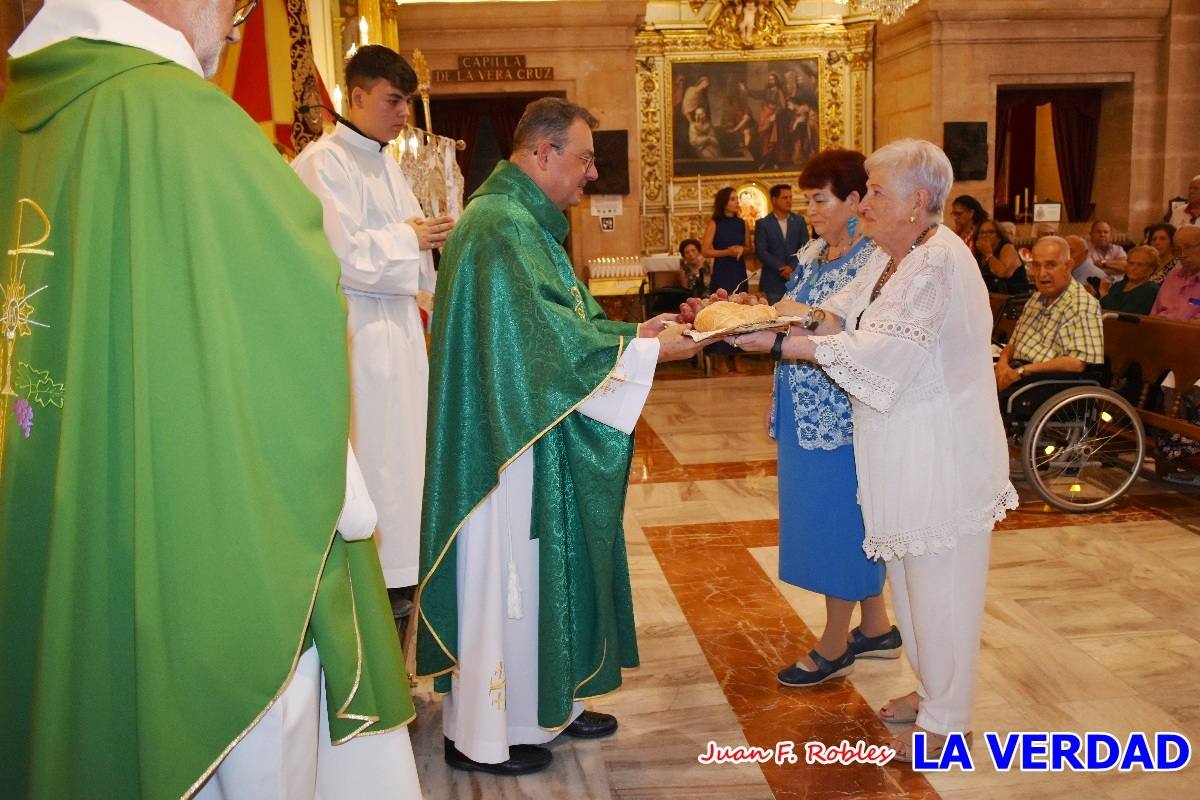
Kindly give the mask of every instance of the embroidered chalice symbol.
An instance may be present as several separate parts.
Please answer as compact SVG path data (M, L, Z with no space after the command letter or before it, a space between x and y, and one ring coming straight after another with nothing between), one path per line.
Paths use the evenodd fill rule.
M32 291L27 291L24 274L29 256L54 256L54 251L40 247L49 239L51 232L50 220L38 204L28 198L21 198L17 203L16 245L7 251L9 266L7 278L0 287L0 331L3 335L2 383L0 387L0 474L2 474L5 437L10 414L10 402L19 396L14 388L15 365L14 358L18 339L32 334L31 326L45 328L50 326L33 319L35 309L29 300L45 289L44 285ZM33 210L41 220L43 229L40 236L32 241L23 242L26 208ZM28 409L28 397L20 421L28 437L32 416Z

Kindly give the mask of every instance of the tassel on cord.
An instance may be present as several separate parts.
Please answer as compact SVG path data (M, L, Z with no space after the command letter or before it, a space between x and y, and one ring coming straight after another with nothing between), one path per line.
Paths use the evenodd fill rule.
M523 598L517 566L513 553L511 515L509 509L508 486L503 487L504 494L508 541L509 547L507 593L507 618L511 620L523 620Z
M516 562L510 557L508 568L507 607L507 617L511 620L519 620L523 618L523 599Z

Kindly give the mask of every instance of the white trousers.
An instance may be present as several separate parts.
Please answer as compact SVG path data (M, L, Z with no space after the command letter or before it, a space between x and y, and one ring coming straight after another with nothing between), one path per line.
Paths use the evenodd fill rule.
M969 731L976 678L976 669L984 605L991 536L991 531L984 533L960 534L953 549L922 555L912 555L886 562L896 623L903 638L906 654L918 682L917 687L920 703L917 724L928 731L939 734Z
M422 797L406 725L386 733L358 737L335 747L330 741L325 690L317 649L313 646L302 655L292 679L272 708L232 751L194 797L198 800L354 800L376 798L403 800Z

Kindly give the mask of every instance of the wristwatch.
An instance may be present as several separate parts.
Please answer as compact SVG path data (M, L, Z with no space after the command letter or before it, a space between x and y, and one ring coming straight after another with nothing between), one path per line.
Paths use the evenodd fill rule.
M772 357L775 361L780 361L782 358L782 348L784 340L787 336L786 332L778 332L770 352Z
M804 328L810 331L815 331L820 324L825 318L825 312L817 307L809 310L802 319L800 325Z

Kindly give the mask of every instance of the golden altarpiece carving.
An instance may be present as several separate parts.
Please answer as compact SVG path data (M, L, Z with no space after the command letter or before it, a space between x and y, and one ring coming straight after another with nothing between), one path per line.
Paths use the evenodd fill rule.
M767 188L776 183L793 183L807 158L823 148L842 147L869 152L872 147L871 94L875 20L867 17L800 20L795 13L796 0L723 0L701 17L702 0L690 0L696 19L694 26L648 24L636 37L636 92L638 107L638 143L642 215L641 246L645 253L671 252L683 238L699 238L711 214L714 195L723 186L735 186L747 218L767 212Z

